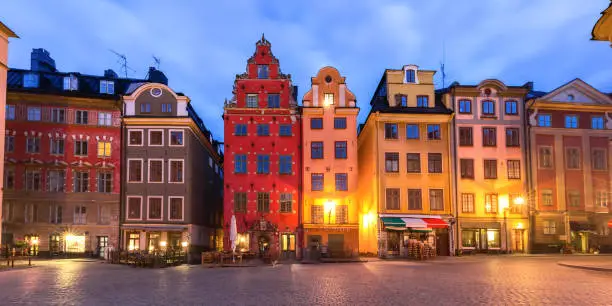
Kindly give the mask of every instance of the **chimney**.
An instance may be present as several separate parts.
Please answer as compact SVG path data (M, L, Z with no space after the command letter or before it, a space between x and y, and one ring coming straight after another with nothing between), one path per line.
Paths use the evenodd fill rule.
M31 71L50 72L56 72L55 61L51 58L50 53L46 50L42 48L32 49L31 56Z
M295 85L293 87L292 93L294 101L298 102L298 87L299 86Z
M149 69L148 76L148 81L151 82L165 84L163 85L168 85L168 79L162 71L158 70L154 67L150 67Z
M118 77L118 75L112 69L108 69L104 71L104 77L106 78L117 79Z
M529 92L533 91L534 86L534 82L532 81L528 81L530 82L527 82L522 86L527 88Z

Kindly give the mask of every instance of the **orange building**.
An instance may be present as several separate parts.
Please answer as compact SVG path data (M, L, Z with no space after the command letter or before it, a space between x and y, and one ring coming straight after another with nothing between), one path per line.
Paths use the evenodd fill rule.
M303 203L301 220L304 233L302 243L307 257L318 256L319 252L327 252L330 257L349 257L357 255L359 241L357 199L358 162L357 153L357 116L359 111L354 94L347 88L344 77L334 67L323 67L311 81L312 86L303 99L302 129L303 167Z

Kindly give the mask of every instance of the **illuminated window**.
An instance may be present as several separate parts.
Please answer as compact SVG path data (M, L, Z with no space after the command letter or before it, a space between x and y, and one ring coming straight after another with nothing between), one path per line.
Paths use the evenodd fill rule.
M485 212L488 213L497 213L498 205L498 195L496 194L491 193L485 195Z
M548 221L548 220L543 222L543 233L545 234L552 235L556 234L556 222L554 221Z
M507 163L507 178L510 179L519 179L521 178L520 161L521 160L508 160Z
M330 106L334 104L334 94L332 93L325 93L324 96L324 105L326 106Z
M98 153L98 157L110 157L111 155L111 142L106 142L100 141L102 142L98 142L98 146L97 149Z
M474 211L474 194L470 193L463 193L461 194L462 212L465 213L473 213Z

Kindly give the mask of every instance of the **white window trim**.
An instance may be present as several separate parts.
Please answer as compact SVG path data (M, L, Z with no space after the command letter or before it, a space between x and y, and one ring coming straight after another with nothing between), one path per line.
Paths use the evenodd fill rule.
M164 164L164 159L158 158L149 158L147 162L148 169L147 170L147 182L150 183L156 184L160 183L164 183L164 173L165 175L164 167L163 162ZM162 166L161 168L162 172L161 177L161 181L159 182L149 180L151 179L151 174L150 176L151 170L151 161L160 161L162 162Z
M148 132L148 146L153 147L163 147L164 145L164 130L162 129L149 129ZM162 134L161 140L161 144L152 144L151 141L151 132L161 132Z
M594 171L608 171L608 164L607 155L608 157L607 151L605 148L601 147L591 148L591 170ZM594 160L594 155L596 151L600 151L604 152L603 157L604 155L603 163L604 161L604 169L596 169L594 166L595 158Z
M97 141L96 146L96 156L100 158L107 158L111 157L112 153L112 142L109 140L104 140L100 141ZM110 155L105 155L106 151L104 147L104 153L103 155L99 155L99 145L102 143L109 144L110 148ZM106 146L107 145L103 146L106 147Z
M74 111L74 124L79 125L88 125L90 124L89 115L90 110L88 110L79 109ZM86 118L87 122L88 123L82 123L83 120L81 120L81 123L77 123L78 114L80 113L82 116L84 112L86 115L85 117L81 116L81 119Z
M168 146L173 147L184 147L186 138L185 135L185 130L183 129L169 129L168 132ZM176 132L178 131L182 132L183 136L183 143L180 145L173 145L171 141L171 136L172 132Z
M167 182L170 184L184 184L185 180L186 180L185 175L185 160L183 159L168 159L168 177ZM183 181L181 182L175 182L171 181L171 165L173 161L181 161L183 165L182 168L182 175Z
M140 158L128 158L127 161L127 182L130 183L142 183L143 181L144 163L144 159ZM130 161L140 161L141 163L141 180L139 181L131 181L130 178Z
M555 159L554 161L555 156L555 152L553 151L553 147L549 145L542 145L537 147L536 155L537 163L537 168L540 169L555 169ZM542 148L546 148L550 149L551 155L551 163L552 163L551 167L542 167L542 165L540 162L540 153Z
M164 217L163 212L163 196L147 196L147 214L146 219L149 220L162 221ZM161 199L161 207L160 212L161 214L159 219L149 217L150 207L150 202L149 200L153 198L156 198Z
M143 210L142 212L143 204L143 196L127 196L126 199L126 216L125 214L126 220L135 220L135 221L139 220L143 220ZM140 200L140 218L129 218L129 200L132 198L139 198Z
M582 170L582 161L583 163L582 157L582 153L580 147L570 146L568 146L564 148L565 153L564 158L565 167L563 168L566 170ZM568 167L569 155L568 153L570 149L576 149L578 153L578 158L577 156L578 161L577 168L570 168Z
M168 220L171 221L184 221L185 213L185 205L184 196L169 196L168 199ZM181 219L172 219L171 216L170 211L171 213L171 200L174 198L178 198L182 199L182 210Z
M128 134L127 145L130 146L140 146L140 147L144 146L145 139L144 138L144 130L142 129L130 129L128 130ZM133 132L141 132L142 135L141 140L141 144L130 144L130 134Z
M113 112L98 112L97 115L97 125L100 126L113 126L112 113ZM110 117L110 121L109 125L104 124L100 124L100 116L102 115L109 115Z

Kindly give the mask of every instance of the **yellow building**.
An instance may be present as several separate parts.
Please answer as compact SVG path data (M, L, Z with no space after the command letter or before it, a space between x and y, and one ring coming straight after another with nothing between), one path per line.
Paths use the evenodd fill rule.
M360 253L377 253L380 257L409 256L409 243L422 242L434 248L439 255L448 255L453 252L452 230L449 226L453 212L453 194L451 190L450 127L452 112L447 106L436 100L433 81L435 71L421 70L416 65L409 65L397 70L386 70L370 103L371 108L365 123L361 126L358 137L360 220Z
M323 67L312 80L312 88L304 95L302 108L303 192L302 222L304 236L302 248L306 250L305 257L310 258L317 257L320 251L332 257L353 257L358 255L358 203L356 199L358 170L357 161L357 116L359 112L354 94L347 88L344 77L334 67Z
M612 0L608 8L604 10L601 14L602 16L599 18L592 31L592 40L607 41L612 42Z

